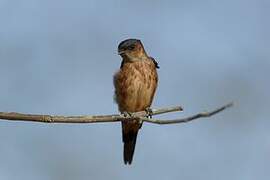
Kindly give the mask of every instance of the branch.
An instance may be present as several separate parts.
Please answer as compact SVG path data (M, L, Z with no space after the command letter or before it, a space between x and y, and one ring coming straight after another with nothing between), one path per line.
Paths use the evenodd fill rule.
M132 113L132 117L124 117L121 113L121 115L117 114L107 115L101 115L95 116L91 115L79 116L59 116L47 115L29 114L25 114L13 112L0 112L0 119L6 120L17 121L29 121L33 122L52 123L90 123L111 122L115 122L125 120L133 119L137 119L140 117L145 117L148 115L145 111L142 111L138 112ZM179 105L175 107L163 108L157 109L153 109L153 114L151 115L156 115L165 113L178 111L182 111L182 109Z
M221 107L209 112L202 112L195 115L179 119L166 120L152 119L147 118L143 117L140 118L141 121L152 123L163 125L164 124L169 124L184 123L197 119L202 118L209 117L218 113L228 108L233 106L233 103L229 103Z
M112 122L116 122L123 121L134 120L134 119L139 121L158 124L170 124L187 122L203 117L209 117L222 111L232 106L234 104L230 103L217 109L213 111L208 112L200 113L196 115L181 119L167 120L151 119L147 118L148 114L147 112L143 111L132 113L131 116L125 117L125 116L121 114L103 115L94 116L90 115L80 116L61 116L47 115L29 114L25 114L13 112L0 112L0 119L4 120L15 121L28 121L32 122L51 123L89 123ZM152 109L152 115L157 115L171 112L180 111L184 110L179 106L175 106L177 107L162 108L158 109Z

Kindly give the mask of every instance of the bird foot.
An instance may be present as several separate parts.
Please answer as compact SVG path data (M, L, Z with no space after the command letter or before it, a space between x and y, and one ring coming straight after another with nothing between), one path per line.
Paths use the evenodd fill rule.
M145 109L146 115L147 118L152 118L153 112L153 110L149 107L148 107Z
M124 117L130 118L133 117L132 113L130 112L125 111L121 113L125 116Z

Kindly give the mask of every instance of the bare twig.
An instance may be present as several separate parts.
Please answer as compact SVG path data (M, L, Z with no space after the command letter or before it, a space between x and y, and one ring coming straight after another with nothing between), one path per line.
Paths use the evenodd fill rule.
M117 114L107 115L99 115L95 116L91 115L77 116L63 116L45 115L29 114L25 114L13 112L0 112L0 119L6 120L17 121L29 121L33 122L52 123L89 123L110 122L114 122L131 119L137 119L140 117L145 117L148 115L145 110L140 112L132 113L132 117L125 117L122 115ZM153 115L156 115L165 113L178 111L182 111L182 109L179 105L175 107L163 108L157 109L153 109Z
M29 114L25 114L13 112L0 112L0 119L4 120L15 121L29 121L33 122L52 123L92 123L109 122L113 122L124 121L134 119L145 122L159 124L170 124L187 122L196 119L203 117L208 117L218 113L226 109L227 108L232 106L232 103L231 103L215 110L210 112L199 113L199 114L189 117L180 119L168 120L151 119L147 118L148 114L148 113L144 111L132 113L131 116L127 117L118 114L108 115L102 115L94 116L90 115L80 116L61 116L47 115ZM182 109L179 105L175 107L164 108L156 109L152 109L152 115L156 115L166 113L178 111L182 111Z
M199 113L195 115L179 119L166 120L152 119L147 118L143 117L140 118L142 121L152 123L163 125L164 124L171 124L180 123L184 123L197 119L205 117L209 117L218 113L234 105L232 104L234 103L230 103L214 110L209 112L205 112Z

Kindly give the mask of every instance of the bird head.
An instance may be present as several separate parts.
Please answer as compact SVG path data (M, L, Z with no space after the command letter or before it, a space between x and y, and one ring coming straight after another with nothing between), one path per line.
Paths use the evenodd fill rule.
M127 39L123 41L118 45L118 53L124 60L131 61L136 61L141 60L147 58L147 55L142 44L140 40L136 39Z

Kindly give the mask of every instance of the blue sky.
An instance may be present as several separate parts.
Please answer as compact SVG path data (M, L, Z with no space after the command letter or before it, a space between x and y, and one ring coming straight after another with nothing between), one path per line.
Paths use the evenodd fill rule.
M122 159L121 127L119 123L105 124L39 124L23 122L0 122L0 179L22 180L87 179L174 179L241 180L268 179L270 162L269 114L270 98L269 94L270 48L269 2L265 0L191 1L105 1L101 0L55 1L27 0L23 1L9 0L0 0L0 7L0 111L10 111L28 113L70 115L93 114L109 114L117 112L117 107L113 100L113 91L112 76L118 70L121 61L117 53L117 44L128 37L141 39L148 54L154 57L160 64L159 77L159 85L153 107L163 107L182 104L185 112L162 115L160 118L184 117L205 110L210 110L231 101L236 102L234 107L213 117L185 124L161 126L149 124L144 124L138 137L133 166L124 166Z

